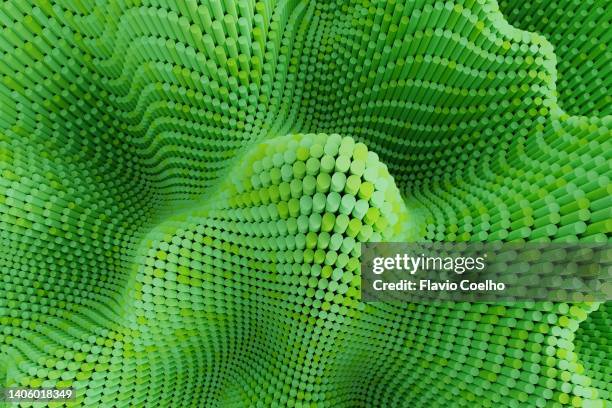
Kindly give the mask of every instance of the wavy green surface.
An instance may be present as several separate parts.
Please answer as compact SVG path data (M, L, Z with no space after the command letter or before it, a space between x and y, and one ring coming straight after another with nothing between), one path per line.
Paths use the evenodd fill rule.
M359 243L378 240L608 242L612 230L610 168L610 3L605 1L383 1L115 1L106 1L11 1L0 4L0 102L0 378L6 386L75 386L78 398L67 405L95 407L281 406L300 407L603 407L610 403L610 316L607 303L457 303L438 305L360 303Z

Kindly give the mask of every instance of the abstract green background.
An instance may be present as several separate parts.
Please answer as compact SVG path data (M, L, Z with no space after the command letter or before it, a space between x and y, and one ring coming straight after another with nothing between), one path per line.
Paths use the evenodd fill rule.
M67 405L94 407L604 407L611 402L611 312L607 303L489 303L407 304L364 303L360 301L359 243L370 241L502 241L609 242L612 229L610 169L611 101L610 2L604 0L330 1L218 0L16 1L0 4L0 269L0 379L4 386L76 387L78 397Z

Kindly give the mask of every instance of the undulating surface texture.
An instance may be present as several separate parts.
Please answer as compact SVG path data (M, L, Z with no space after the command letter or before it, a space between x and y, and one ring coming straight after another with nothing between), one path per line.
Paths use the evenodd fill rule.
M75 387L78 397L67 405L91 407L603 407L612 399L610 362L611 320L607 303L509 303L388 304L360 302L359 243L371 241L512 241L609 242L612 229L611 170L611 6L609 1L339 1L145 0L55 1L7 1L0 5L0 376L1 386Z

